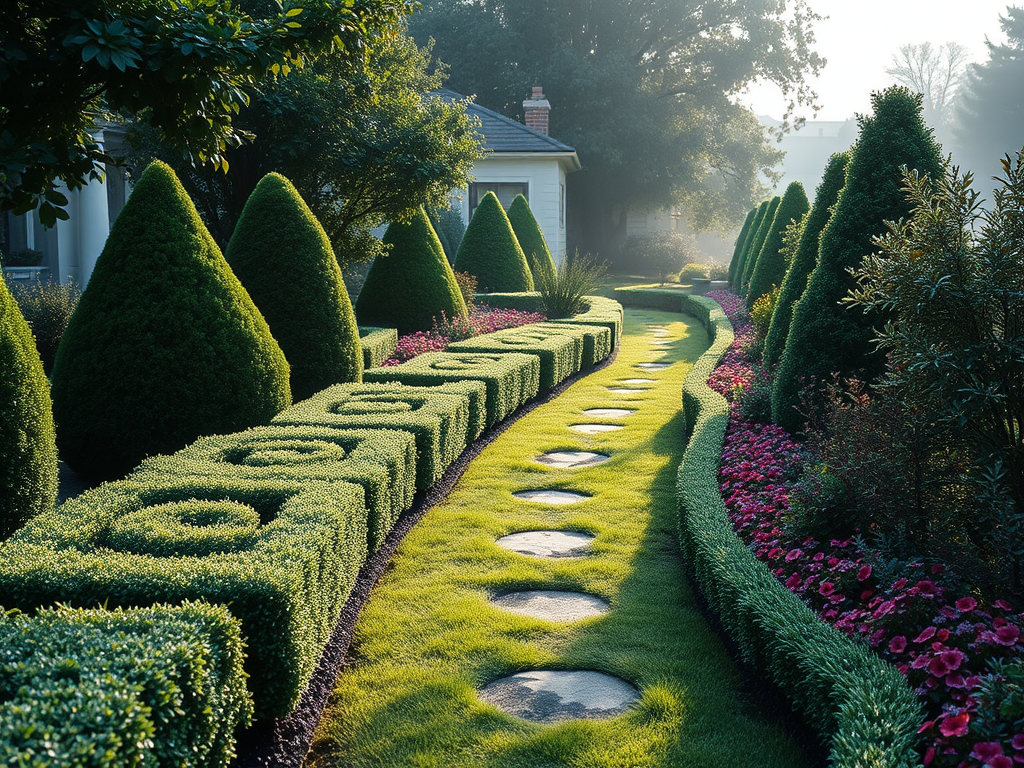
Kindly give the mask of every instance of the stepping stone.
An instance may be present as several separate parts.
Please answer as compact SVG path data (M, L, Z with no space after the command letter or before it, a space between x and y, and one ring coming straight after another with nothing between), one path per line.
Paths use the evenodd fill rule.
M655 330L652 334L656 337L665 337L670 335L670 332L666 329L659 330Z
M613 717L623 713L640 698L639 690L617 677L594 671L564 670L532 670L501 678L484 687L480 692L481 698L509 714L532 722L549 723L573 719L603 719Z
M623 425L600 424L574 424L569 426L570 429L585 434L596 434L618 430L623 428Z
M650 391L650 389L644 388L608 388L608 392L619 394L623 394L640 393Z
M635 384L652 383L656 383L656 379L644 378L631 378L629 379L621 380L621 383L626 384Z
M598 418L622 418L631 415L637 411L629 409L605 408L594 408L585 410L581 413L588 416Z
M512 495L517 498L537 503L541 503L555 505L564 505L576 503L590 498L590 496L569 491L555 490L540 490L533 490L514 492Z
M541 558L561 558L582 556L595 537L589 534L570 531L540 530L538 531L526 531L507 535L498 539L496 543L503 548L523 555Z
M577 592L549 590L530 590L509 593L492 598L492 602L501 608L516 614L558 622L571 622L603 615L611 609L608 602L595 596Z
M672 363L650 362L646 363L642 363L636 364L636 367L646 370L661 370L670 366Z
M673 341L665 340L653 340L649 342L651 345L662 346L669 345L674 343Z
M606 454L584 451L556 451L543 454L534 459L540 463L559 468L572 468L597 465L607 461L612 457Z

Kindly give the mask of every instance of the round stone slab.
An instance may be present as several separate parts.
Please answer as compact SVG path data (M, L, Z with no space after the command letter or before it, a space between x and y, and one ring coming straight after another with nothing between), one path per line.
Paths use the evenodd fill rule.
M610 408L594 408L585 410L582 413L588 416L599 418L620 418L628 416L636 412L635 410Z
M534 722L549 723L572 719L601 719L613 717L623 713L640 698L638 690L619 678L593 671L561 670L535 670L519 673L494 681L480 691L481 698L509 714Z
M570 429L585 434L596 434L618 430L623 428L623 425L600 424L574 424L569 426Z
M637 384L652 383L656 383L656 379L644 378L631 378L627 379L621 380L621 383L626 384Z
M515 492L512 495L517 498L537 503L541 503L555 505L564 505L576 503L591 497L586 495L568 491L541 489L536 490L531 490Z
M501 547L523 555L542 558L580 557L594 539L593 535L572 531L540 530L538 531L526 531L507 535L498 539L497 544Z
M571 622L602 615L610 610L608 602L595 596L577 592L549 590L530 590L503 594L492 598L492 602L503 609L521 615L558 622Z
M619 394L625 394L640 393L650 391L648 388L613 388L609 387L608 390L609 392Z
M675 342L662 339L656 339L649 342L651 345L662 346L669 345Z
M669 367L672 363L647 362L649 363L642 363L636 364L636 367L646 370L660 370Z
M559 468L572 468L596 465L608 461L611 457L605 454L587 451L555 451L540 455L534 460L546 465Z

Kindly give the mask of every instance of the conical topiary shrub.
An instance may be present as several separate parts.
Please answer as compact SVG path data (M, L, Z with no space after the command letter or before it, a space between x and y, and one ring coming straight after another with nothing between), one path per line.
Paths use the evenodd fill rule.
M0 540L5 539L29 519L53 507L57 496L58 463L49 386L31 331L4 282L0 278Z
M739 294L743 270L755 239L766 214L771 201L769 199L762 202L755 210L755 214L735 267L730 276L730 288L734 293Z
M290 386L295 401L303 400L333 384L362 381L362 353L355 316L330 242L321 225L289 180L273 172L262 179L248 199L231 238L225 255L229 264L265 319L290 365Z
M508 211L508 219L529 265L535 287L540 286L541 272L550 282L554 277L556 270L553 258L543 233L533 214L525 197L520 194L515 197Z
M849 151L832 155L824 171L822 180L817 188L814 202L806 221L796 252L784 279L773 313L769 330L765 340L762 358L765 365L771 367L777 364L782 355L790 327L794 307L806 288L808 278L816 264L821 233L832 214L833 208L845 183Z
M754 208L748 213L737 238L735 245L734 252L729 264L728 275L728 280L731 285L749 232L752 224L757 215L758 209Z
M775 196L769 200L764 216L748 252L742 268L742 272L739 276L740 280L740 295L746 296L750 279L761 253L763 246L775 217L778 208L781 202L781 196Z
M746 306L751 308L756 300L782 284L787 266L782 252L783 244L783 232L792 222L800 219L810 208L803 186L799 181L794 181L787 188L778 207L750 279L746 296Z
M456 271L467 272L477 278L477 288L481 293L502 292L521 292L534 290L534 282L524 254L519 244L506 214L493 192L488 192L480 201L469 224L458 250L454 267Z
M397 328L400 335L430 329L434 318L440 320L442 312L449 321L456 317L466 318L467 310L454 274L446 258L441 244L424 211L419 209L409 223L392 222L382 241L391 247L389 253L375 260L367 276L356 302L356 313L361 325Z
M922 97L901 86L872 94L873 115L859 117L860 131L847 171L846 182L832 215L821 235L817 265L809 277L807 287L794 310L791 327L773 386L772 415L777 424L793 432L801 428L803 420L796 411L803 385L828 379L835 373L844 378L856 373L870 379L882 372L884 361L872 344L877 317L839 303L856 284L849 270L858 266L873 249L871 237L886 233L885 221L897 221L909 215L910 208L901 189L901 165L936 179L942 168L939 147L922 119Z
M116 221L58 349L51 381L58 445L63 459L77 472L91 479L109 479L125 474L148 455L174 452L203 435L232 432L267 422L291 402L287 362L262 316L230 268L174 173L167 165L157 162L148 166Z

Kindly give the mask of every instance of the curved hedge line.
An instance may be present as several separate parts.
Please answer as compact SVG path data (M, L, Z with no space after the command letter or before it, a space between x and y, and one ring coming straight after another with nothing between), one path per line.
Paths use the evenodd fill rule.
M911 768L920 762L915 747L917 728L923 718L920 707L899 671L825 622L775 578L734 533L721 497L717 473L729 415L727 400L707 386L707 380L734 338L731 324L717 303L702 297L632 288L617 290L616 294L631 303L685 312L697 316L707 327L712 343L687 375L683 389L683 408L690 437L677 475L680 539L687 568L744 658L780 688L830 749L830 764L840 768Z

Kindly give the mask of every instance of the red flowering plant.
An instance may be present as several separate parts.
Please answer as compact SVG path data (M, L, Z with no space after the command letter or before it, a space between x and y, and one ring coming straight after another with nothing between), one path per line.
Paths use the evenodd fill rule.
M850 635L859 637L905 675L929 713L920 730L924 765L945 768L1011 768L1024 763L1024 613L1015 613L1010 602L998 598L985 605L966 592L959 577L944 562L888 561L854 532L837 539L793 525L795 502L812 460L784 429L755 421L740 405L760 372L747 354L753 329L741 309L742 300L725 291L707 294L721 304L734 325L736 339L707 383L732 403L719 473L721 493L736 533L791 591L798 595L826 621Z
M545 316L539 313L516 310L473 306L465 319L457 317L450 319L442 312L439 318L434 318L431 331L420 331L400 337L394 353L382 365L393 366L407 361L420 354L445 350L450 343L510 327L516 327L546 320Z

